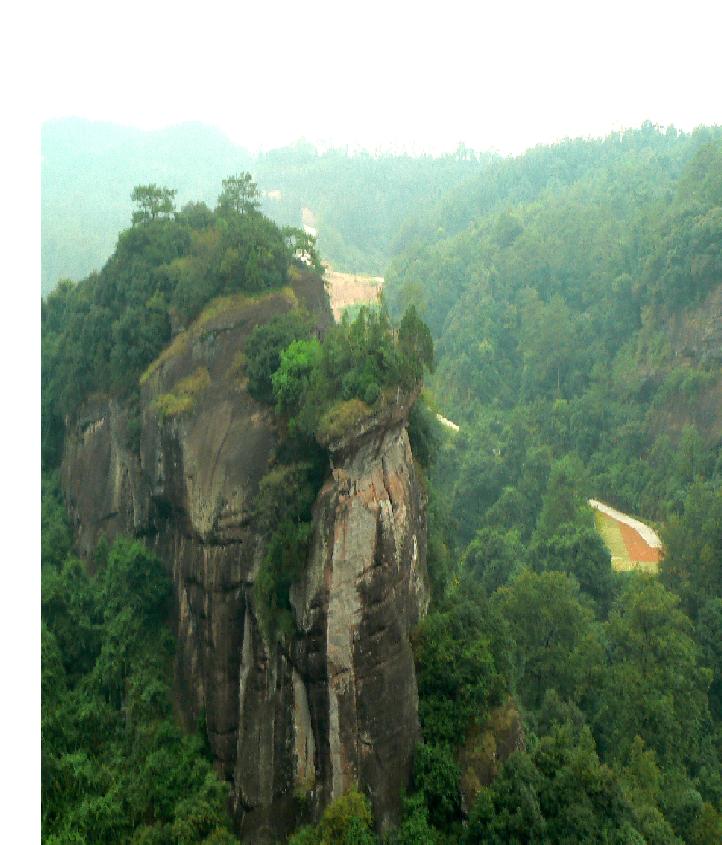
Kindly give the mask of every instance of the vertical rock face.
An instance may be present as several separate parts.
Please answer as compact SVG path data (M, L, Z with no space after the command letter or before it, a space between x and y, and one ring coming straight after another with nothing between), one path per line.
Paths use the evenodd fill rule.
M429 605L426 566L426 509L405 426L409 407L401 401L365 425L364 430L331 448L332 470L314 506L314 533L305 573L290 592L298 632L291 643L269 647L263 640L253 614L252 600L247 609L240 663L239 723L235 772L236 804L241 833L258 842L293 828L304 806L316 818L326 804L356 784L370 797L380 829L398 820L401 791L408 785L413 748L419 736L416 681L409 634Z
M333 470L316 503L314 540L304 579L292 589L292 600L301 636L296 649L297 662L307 686L319 760L317 787L324 803L343 794L352 784L359 784L370 796L379 826L383 828L396 819L401 789L406 788L413 747L418 738L417 691L409 633L427 608L425 503L416 474L406 431L403 405L399 405L356 438L339 445L332 453Z
M61 477L80 552L88 556L102 534L109 539L120 533L142 536L166 563L174 584L177 645L175 679L177 712L188 728L204 717L218 771L231 783L232 805L243 840L260 843L285 835L302 819L315 819L329 801L356 783L371 799L379 826L387 826L398 814L401 789L407 785L412 749L418 735L417 693L408 632L427 608L425 500L416 474L405 427L409 406L401 399L330 449L332 467L314 507L314 534L306 572L290 593L298 631L290 641L267 643L254 608L253 586L266 544L255 523L254 502L260 481L272 463L277 442L272 411L249 397L239 370L245 341L253 327L301 302L318 314L320 328L331 319L322 286L306 279L293 290L231 305L175 340L168 353L163 354L142 388L139 449L131 443L129 412L117 403L99 400L87 406L67 436ZM191 396L181 413L164 413L180 390Z

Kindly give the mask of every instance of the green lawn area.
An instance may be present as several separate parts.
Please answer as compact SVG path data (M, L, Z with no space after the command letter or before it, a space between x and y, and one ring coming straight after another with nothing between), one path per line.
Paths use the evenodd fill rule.
M635 563L630 557L623 539L618 521L596 510L594 515L596 527L612 557L612 568L616 571L628 571L636 568Z

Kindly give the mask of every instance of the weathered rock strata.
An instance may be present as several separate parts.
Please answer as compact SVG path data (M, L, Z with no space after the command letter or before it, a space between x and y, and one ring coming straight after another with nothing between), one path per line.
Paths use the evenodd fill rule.
M409 632L427 608L425 504L416 475L406 430L401 419L390 425L383 416L374 431L367 432L356 449L346 443L342 461L334 453L332 476L322 488L316 504L314 537L305 577L292 590L291 596L301 636L296 646L296 660L307 682L311 712L319 714L315 743L321 750L317 784L323 803L344 793L354 782L363 785L373 802L378 823L383 827L394 819L400 791L406 785L412 751L418 737L417 694Z
M387 826L398 814L400 790L407 785L412 751L418 735L416 682L408 634L427 606L425 504L405 429L410 401L400 396L361 428L330 447L332 467L314 507L314 534L306 572L290 593L298 630L291 643L267 643L256 618L252 588L264 551L264 540L254 523L253 505L260 481L273 460L277 441L272 412L252 399L245 389L237 363L251 328L301 301L318 314L320 328L331 319L320 282L314 285L306 278L292 294L274 294L224 310L197 330L174 341L174 349L151 374L142 389L139 451L131 445L129 411L116 401L90 402L67 436L62 472L63 485L80 552L89 556L100 536L142 535L167 564L175 585L176 701L179 715L190 728L203 716L219 772L232 783L232 801L241 834L256 843L287 833L301 817L316 818L325 804L356 782L371 798L380 827ZM208 374L185 413L164 416L157 401L199 368Z

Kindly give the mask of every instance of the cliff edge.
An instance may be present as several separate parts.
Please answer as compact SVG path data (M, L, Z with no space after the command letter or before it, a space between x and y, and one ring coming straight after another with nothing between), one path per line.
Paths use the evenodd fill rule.
M369 796L381 829L398 819L401 791L408 783L413 747L419 736L416 683L408 632L428 607L425 500L405 429L413 397L398 396L356 431L329 445L330 471L314 505L313 537L305 571L290 590L296 630L291 637L268 642L255 605L253 589L267 541L256 522L255 503L261 480L273 463L279 440L273 410L250 397L243 374L244 344L254 327L301 305L314 314L319 333L333 320L320 277L300 272L288 288L251 298L238 295L212 303L191 327L177 335L142 378L140 409L102 398L87 403L67 431L61 478L80 553L89 557L101 536L140 535L160 556L173 576L175 602L173 624L177 637L175 684L177 713L188 728L204 721L217 769L231 783L232 803L239 830L246 841L263 842L287 834L302 820L316 820L325 805L355 783Z

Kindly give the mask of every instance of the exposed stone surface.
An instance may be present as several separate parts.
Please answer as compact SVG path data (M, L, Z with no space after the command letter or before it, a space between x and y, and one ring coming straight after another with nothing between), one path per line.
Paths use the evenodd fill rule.
M416 475L403 417L396 406L376 419L376 427L365 429L356 443L346 438L342 451L332 453L333 473L320 493L316 504L314 541L304 579L292 588L291 597L302 636L296 646L297 663L308 680L311 710L318 718L317 746L321 752L317 786L322 804L338 796L359 782L372 800L378 824L384 829L396 818L401 788L406 787L413 746L419 737L416 680L408 633L427 609L425 504Z
M722 362L722 286L716 286L706 297L704 302L698 307L674 312L669 318L669 340L675 357L681 357L703 366L719 366Z
M132 534L140 531L148 522L150 502L147 487L143 482L139 459L128 446L128 413L114 401L97 400L88 402L66 438L61 477L70 516L75 528L76 540L80 553L87 557L102 534L111 537L119 533Z
M427 606L425 504L405 430L410 399L401 397L331 449L332 468L314 508L314 535L306 574L291 590L299 634L289 644L266 643L256 617L252 587L264 553L264 539L254 523L254 503L260 481L272 463L277 442L272 411L249 397L242 376L242 351L252 328L301 302L316 314L320 330L332 319L319 277L301 273L293 281L293 291L275 292L251 301L236 298L177 338L144 380L140 411L140 448L131 444L129 411L118 403L100 399L88 404L66 438L61 479L81 554L89 555L100 537L122 533L142 536L167 564L175 585L176 703L180 718L191 728L204 716L218 771L232 783L232 804L243 839L259 844L287 834L301 817L317 818L325 804L355 782L371 797L379 824L386 826L398 814L400 790L407 785L412 749L418 735L416 684L408 634ZM191 399L182 412L163 413L160 399L186 389ZM202 372L188 388L188 378Z

